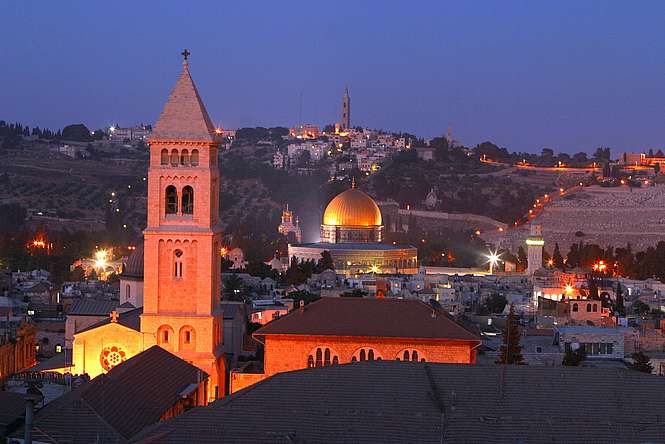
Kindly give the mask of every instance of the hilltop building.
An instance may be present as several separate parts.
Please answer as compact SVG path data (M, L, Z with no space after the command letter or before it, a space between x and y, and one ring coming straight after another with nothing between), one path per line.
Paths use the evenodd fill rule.
M290 233L293 233L296 242L301 243L302 235L298 217L296 216L294 221L293 211L289 210L288 203L282 213L281 219L281 223L278 228L278 232L283 235L288 237Z
M356 188L354 183L351 189L346 190L331 200L325 210L321 226L321 241L316 243L289 244L289 257L296 257L299 261L320 260L322 251L329 251L338 274L350 275L361 273L395 273L416 274L418 269L417 249L411 246L382 243L383 239L382 211L371 197Z
M142 251L138 249L129 266L130 275L139 275L138 267L143 263L143 284L142 303L139 291L125 278L124 302L143 306L121 312L113 311L109 317L74 334L72 361L59 370L96 377L154 345L158 345L209 375L207 395L209 401L224 394L225 363L223 359L221 293L221 235L218 204L220 179L218 164L219 139L190 74L187 59L150 138L150 163L148 173L148 211Z

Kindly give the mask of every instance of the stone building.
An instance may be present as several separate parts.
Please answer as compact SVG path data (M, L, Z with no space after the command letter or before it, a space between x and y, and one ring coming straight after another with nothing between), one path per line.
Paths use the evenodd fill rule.
M265 347L263 373L232 373L231 390L236 391L274 374L306 368L323 367L363 361L388 360L476 364L476 350L481 340L442 311L422 302L413 300L350 298L324 298L306 306L302 306L257 330L252 336Z

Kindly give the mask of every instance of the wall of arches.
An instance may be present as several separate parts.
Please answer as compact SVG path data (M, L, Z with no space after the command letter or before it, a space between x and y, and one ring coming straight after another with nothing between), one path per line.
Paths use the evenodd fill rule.
M197 167L200 163L200 154L198 149L194 149L190 150L186 148L182 149L171 148L173 149L162 148L160 156L160 165L163 167Z

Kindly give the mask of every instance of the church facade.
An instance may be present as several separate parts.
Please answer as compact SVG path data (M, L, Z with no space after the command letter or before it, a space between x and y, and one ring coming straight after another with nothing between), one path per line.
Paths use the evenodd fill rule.
M218 164L219 139L190 74L187 59L150 138L150 163L148 174L147 226L144 232L143 257L143 306L120 314L113 312L110 318L75 334L71 366L68 370L75 374L87 373L90 377L95 377L154 345L158 345L209 374L208 401L224 395L225 367L222 342L223 320L220 303L221 285L221 235L218 204L220 178Z

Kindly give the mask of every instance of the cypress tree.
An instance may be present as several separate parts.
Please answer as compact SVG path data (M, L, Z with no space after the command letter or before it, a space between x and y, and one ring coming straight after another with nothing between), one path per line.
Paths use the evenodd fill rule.
M500 350L500 356L496 363L505 364L524 364L523 357L521 353L522 347L520 344L521 335L520 330L520 326L516 315L515 315L513 306L511 305L503 334L502 343Z

